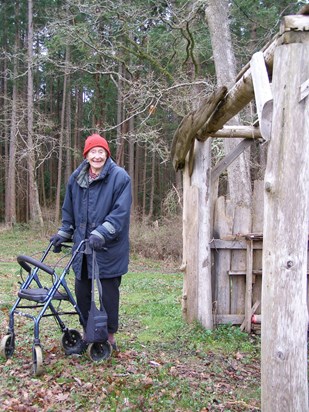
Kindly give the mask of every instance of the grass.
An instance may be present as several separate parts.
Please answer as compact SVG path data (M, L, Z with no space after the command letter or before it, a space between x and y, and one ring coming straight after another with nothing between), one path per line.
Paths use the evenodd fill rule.
M120 330L117 339L120 352L105 362L92 362L86 355L66 357L60 347L61 332L52 318L43 319L41 323L40 336L43 345L44 375L37 377L33 376L31 352L33 335L32 322L24 317L16 317L16 348L13 356L8 360L0 359L0 385L1 411L40 411L53 412L66 410L77 411L216 411L258 411L260 406L259 360L260 346L259 338L241 332L239 328L225 325L210 331L203 328L197 323L189 325L184 322L181 312L182 274L169 270L166 274L163 263L135 258L131 264L130 272L124 276L121 288ZM26 229L0 232L0 315L1 335L5 335L8 318L8 312L16 298L20 276L15 256L22 253L32 255L34 251L42 251L48 242L48 236ZM79 329L77 317L63 317L70 327ZM69 274L69 283L73 285L73 274ZM53 253L52 260L57 259Z

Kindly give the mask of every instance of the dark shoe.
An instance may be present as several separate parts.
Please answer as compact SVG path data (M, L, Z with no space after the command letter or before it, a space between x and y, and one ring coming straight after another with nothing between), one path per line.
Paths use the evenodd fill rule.
M119 349L116 342L115 342L111 344L113 351L118 352L119 352Z
M79 340L74 347L67 348L65 352L67 356L68 355L73 355L75 354L80 355L86 352L88 347L88 343L84 340Z

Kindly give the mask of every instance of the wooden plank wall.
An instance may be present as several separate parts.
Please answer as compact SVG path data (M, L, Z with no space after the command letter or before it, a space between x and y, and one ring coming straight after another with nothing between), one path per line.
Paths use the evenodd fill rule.
M230 201L223 197L219 197L216 202L214 214L214 239L230 240L219 244L216 240L213 241L212 249L213 279L214 315L215 323L229 323L240 324L244 321L245 313L246 279L247 249L246 242L242 236L237 239L237 234L233 233L234 222L236 221L237 227L241 227L242 211L241 207L234 208ZM251 232L258 233L262 233L263 225L263 181L255 181L254 188L252 212L252 228ZM254 248L253 252L253 276L252 299L252 305L261 299L261 276L254 274L260 272L262 268L262 250ZM256 313L260 313L260 306L256 309Z
M232 203L223 197L219 197L216 202L214 212L214 222L212 246L212 273L213 279L212 283L213 291L214 324L227 323L240 324L244 323L246 311L246 290L247 250L248 242L245 238L246 233L241 233L237 234L233 233L234 221L242 218L241 208L236 208L235 212ZM254 313L258 315L261 314L262 270L262 257L263 252L261 240L255 239L252 244L253 248L252 259L252 295L251 308L254 307ZM263 229L264 185L263 181L254 181L252 208L252 234L262 234ZM309 286L307 286L307 300L309 303ZM308 269L307 273L309 273L309 251L308 254Z

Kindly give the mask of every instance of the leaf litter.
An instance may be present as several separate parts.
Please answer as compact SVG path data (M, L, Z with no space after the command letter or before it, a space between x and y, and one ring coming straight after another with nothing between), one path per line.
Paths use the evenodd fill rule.
M104 362L93 363L85 354L81 356L65 356L59 343L60 336L53 325L42 331L44 374L38 377L33 376L31 353L32 336L24 321L19 321L23 336L18 336L15 352L12 358L0 361L0 411L27 412L88 411L100 412L109 411L173 412L244 411L260 411L260 367L259 350L249 353L239 350L227 352L204 343L202 338L196 345L193 337L176 336L165 341L160 339L141 343L138 339L144 325L126 313L125 324L120 331L118 341L121 350ZM1 318L3 331L7 325L7 310ZM163 281L161 286L166 289ZM252 341L254 346L255 337Z

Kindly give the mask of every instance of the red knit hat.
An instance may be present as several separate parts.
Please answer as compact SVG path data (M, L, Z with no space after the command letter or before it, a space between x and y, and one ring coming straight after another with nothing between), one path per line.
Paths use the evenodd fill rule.
M85 158L87 154L92 148L97 147L103 147L107 152L109 158L111 154L108 143L104 137L102 137L98 134L94 134L86 138L83 154L83 155Z

